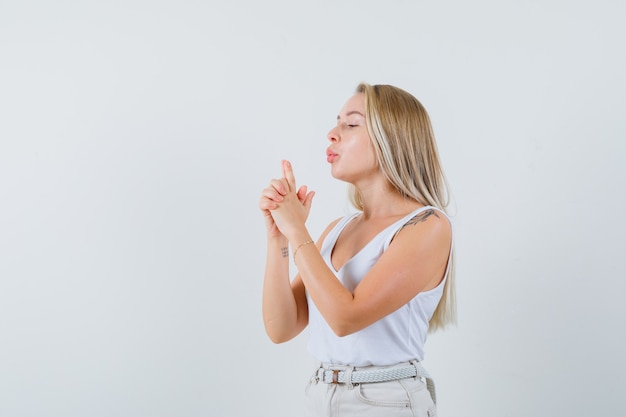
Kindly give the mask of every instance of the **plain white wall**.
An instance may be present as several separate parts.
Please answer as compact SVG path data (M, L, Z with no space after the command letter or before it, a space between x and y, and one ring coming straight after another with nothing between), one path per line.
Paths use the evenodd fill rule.
M316 236L329 221L350 211L343 184L331 179L324 155L325 135L341 106L360 81L395 84L415 94L429 110L453 193L458 261L459 327L432 336L426 347L426 366L437 379L440 415L494 417L624 415L626 294L625 232L626 81L624 6L618 1L327 1L301 3L290 1L5 1L0 2L0 416L133 416L298 416L304 387L315 363L305 350L306 333L284 345L272 345L263 332L260 308L265 239L257 201L261 188L280 173L280 159L292 160L298 181L318 191L308 226Z

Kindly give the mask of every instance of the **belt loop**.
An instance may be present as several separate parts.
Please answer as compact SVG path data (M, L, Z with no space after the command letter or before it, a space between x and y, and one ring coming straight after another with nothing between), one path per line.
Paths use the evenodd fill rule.
M320 380L320 370L321 372L321 378L323 381L323 370L321 362L318 368L317 368L311 378L311 381L315 383L316 385Z
M414 366L416 370L416 374L415 379L421 379L422 377L421 366L420 366L418 361L416 360L412 360L411 359L410 364Z
M430 394L434 404L438 403L437 402L436 395L436 391L435 384L433 379L430 375L423 367L419 362L415 360L411 360L410 362L416 369L416 378L424 378L426 386Z
M354 369L354 367L352 366L350 366L346 369L345 374L345 383L348 389L352 389L354 388L354 384L352 382L352 373Z

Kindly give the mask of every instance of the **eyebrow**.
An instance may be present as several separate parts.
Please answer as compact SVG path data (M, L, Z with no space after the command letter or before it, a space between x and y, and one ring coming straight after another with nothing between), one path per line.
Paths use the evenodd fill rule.
M351 116L349 115L357 114L365 118L365 115L358 111L351 111L347 113L346 116ZM340 118L340 115L337 115L337 120L341 119Z

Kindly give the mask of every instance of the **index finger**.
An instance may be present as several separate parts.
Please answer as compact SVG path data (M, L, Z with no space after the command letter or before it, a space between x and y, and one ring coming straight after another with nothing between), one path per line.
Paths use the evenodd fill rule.
M292 167L289 161L284 160L282 165L283 175L285 179L286 179L289 186L289 190L296 190L296 185L295 178L294 176Z

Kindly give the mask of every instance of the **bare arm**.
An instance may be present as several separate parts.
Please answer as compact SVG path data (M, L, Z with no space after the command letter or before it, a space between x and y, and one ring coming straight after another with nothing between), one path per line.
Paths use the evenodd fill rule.
M289 252L287 239L282 237L268 239L268 246L263 291L262 306L264 325L269 338L275 343L281 343L292 339L304 329L308 323L308 309L303 282L297 275L291 283L289 273Z
M283 343L297 336L308 324L308 308L304 284L298 275L291 282L289 267L289 242L276 226L271 214L270 210L277 207L277 202L282 201L286 191L286 184L279 180L272 180L269 186L263 190L259 206L264 215L267 232L267 250L262 299L262 310L265 329L268 336L275 343ZM314 193L307 193L307 187L301 187L295 195L300 204L307 207L306 212L307 216Z
M451 229L447 219L434 215L425 215L420 219L414 219L398 233L389 247L355 289L352 293L342 285L323 260L318 250L312 245L305 245L298 251L296 261L301 279L320 312L334 332L340 336L348 335L366 327L403 306L420 292L435 287L442 279L447 263L451 240ZM292 189L296 187L290 165L286 165L285 177L288 184L288 192L277 206L271 213L278 227L294 247L311 239L303 220L302 204L298 202Z
M317 307L335 333L340 336L348 335L364 328L402 307L420 292L436 287L444 276L450 249L451 231L447 219L433 216L421 222L415 222L402 229L384 253L352 292L346 289L337 279L316 250L304 247L298 252L296 262L300 271L300 275ZM293 234L293 239L301 239L306 237L304 230Z

